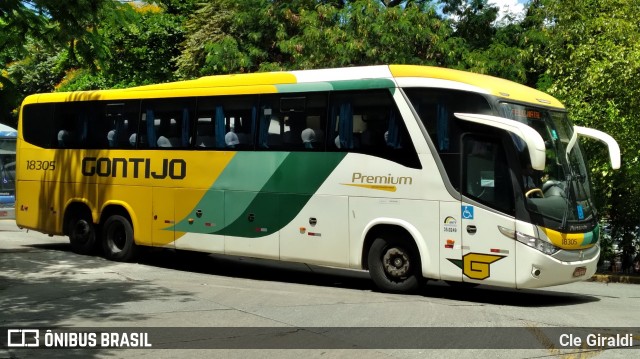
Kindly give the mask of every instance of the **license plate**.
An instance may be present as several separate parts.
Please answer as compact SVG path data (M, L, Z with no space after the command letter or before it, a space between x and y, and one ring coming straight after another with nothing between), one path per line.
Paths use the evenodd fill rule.
M586 273L586 267L578 267L574 270L573 275L573 277L577 277L584 276Z

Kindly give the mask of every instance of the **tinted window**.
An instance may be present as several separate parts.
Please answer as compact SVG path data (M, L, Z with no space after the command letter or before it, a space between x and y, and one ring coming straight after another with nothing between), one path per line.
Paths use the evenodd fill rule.
M458 190L460 174L460 135L469 128L469 124L459 120L453 115L455 113L494 114L488 102L483 96L474 93L451 90L416 88L404 89L425 128L440 157L451 184Z
M298 94L267 95L261 98L259 113L259 128L257 148L266 150L307 151L324 151L324 140L326 131L327 115L327 93L305 93Z
M335 151L353 151L372 155L392 160L410 167L420 168L420 164L414 147L402 118L388 90L370 90L372 91L344 92L332 93L327 140L327 149Z
M197 148L209 148L243 150L241 149L253 149L258 111L258 96L221 96L203 98L199 99L195 127L196 140L194 144Z
M461 132L459 125L460 121L454 117L454 113L494 114L488 102L485 98L478 94L460 91L449 90L416 88L417 89L404 89L429 134L437 150L442 153L451 152L458 152L459 146L458 140L460 136Z
M102 115L104 126L102 134L97 142L101 144L101 148L109 148L128 149L135 148L137 140L139 123L138 118L140 111L140 101L136 100L125 101L103 102L99 104L100 112Z
M143 100L140 115L140 123L138 143L138 148L185 148L189 147L192 139L191 128L191 123L194 116L195 104L195 99L159 99L155 100Z
M512 184L505 151L501 141L497 138L466 135L463 138L464 154L463 158L462 193L466 196L500 211L509 214L515 214Z
M54 111L54 104L32 104L24 107L22 111L22 130L23 138L28 142L34 145L45 148L51 148L54 141L53 117Z

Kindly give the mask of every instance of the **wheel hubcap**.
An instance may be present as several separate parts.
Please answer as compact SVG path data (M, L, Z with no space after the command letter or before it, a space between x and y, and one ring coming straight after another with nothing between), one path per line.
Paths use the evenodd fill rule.
M398 248L391 248L384 253L383 261L385 272L390 276L399 278L405 276L409 273L410 265L410 260L407 254L402 249Z
M85 241L87 240L90 234L90 227L87 221L83 220L79 220L76 224L75 229L75 237L79 239Z

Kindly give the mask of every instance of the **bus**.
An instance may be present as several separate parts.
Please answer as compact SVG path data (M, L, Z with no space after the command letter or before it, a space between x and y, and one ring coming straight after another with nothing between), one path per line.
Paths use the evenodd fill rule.
M86 255L100 250L107 259L132 262L142 246L158 247L293 262L368 272L379 291L413 292L429 279L472 285L483 284L516 288L534 288L585 280L595 272L600 249L598 218L593 202L586 163L577 138L583 136L598 139L608 146L612 168L620 167L620 150L614 138L600 131L572 125L562 104L547 94L503 79L444 68L406 64L211 76L190 80L122 89L30 95L22 104L18 131L17 226L53 235L67 235L73 250Z
M0 175L1 179L0 186L0 219L15 219L15 194L16 152L16 147L17 131L13 128L0 123Z

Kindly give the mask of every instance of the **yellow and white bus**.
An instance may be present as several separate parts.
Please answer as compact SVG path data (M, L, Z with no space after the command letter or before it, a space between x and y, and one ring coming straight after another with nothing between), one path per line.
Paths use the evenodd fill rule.
M599 254L599 230L584 160L576 137L583 134L607 143L613 168L621 166L618 144L605 133L572 125L560 101L541 92L503 79L448 69L402 65L376 66L217 76L127 89L31 95L24 100L19 123L17 183L17 225L52 235L69 235L72 248L79 253L91 253L99 247L108 259L131 261L140 245L271 259L368 271L376 285L383 291L403 292L417 289L423 278L520 288L542 287L586 279L594 273Z

